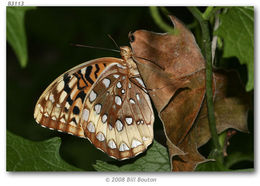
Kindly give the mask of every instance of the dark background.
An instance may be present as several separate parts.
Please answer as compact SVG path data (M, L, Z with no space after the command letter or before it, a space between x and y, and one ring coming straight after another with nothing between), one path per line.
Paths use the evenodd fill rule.
M120 57L119 53L86 48L80 48L70 45L70 43L88 45L113 49L117 49L112 41L106 34L110 34L119 46L129 45L128 32L140 29L144 29L157 32L164 32L155 24L148 7L61 7L37 7L37 9L28 11L25 16L25 20L29 58L27 67L22 69L11 47L7 44L7 129L12 132L27 139L39 141L51 138L49 137L60 136L62 139L62 144L60 150L61 157L77 167L87 170L94 170L91 165L97 160L110 161L121 165L126 164L136 159L134 159L118 162L114 160L95 148L88 140L49 130L41 127L35 121L33 117L34 107L40 95L51 82L62 73L79 64L92 59L103 57ZM187 9L182 7L172 8L167 7L171 13L184 22L184 24L189 24L193 22L193 17ZM155 139L164 145L164 138L161 124L157 117L155 124ZM248 148L253 149L253 143ZM163 18L170 24L166 17ZM195 30L195 35L199 33ZM252 135L249 139L252 141Z

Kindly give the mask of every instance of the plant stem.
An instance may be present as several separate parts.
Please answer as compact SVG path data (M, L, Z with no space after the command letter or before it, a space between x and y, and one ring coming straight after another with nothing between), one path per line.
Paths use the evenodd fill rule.
M173 27L171 26L170 26L163 21L161 17L159 12L158 7L156 7L152 6L151 8L150 6L150 12L156 24L163 30L170 33L175 33L175 31Z
M168 16L172 14L167 10L168 9L164 7L160 7L160 9L165 16Z
M209 20L210 16L211 18L212 13L214 13L214 7L213 6L209 6L202 15L203 19L205 20Z
M222 162L223 162L222 150L220 145L219 143L214 113L213 95L212 86L212 62L211 45L210 34L209 30L208 21L204 19L201 12L195 7L190 7L188 8L193 15L199 22L201 27L202 33L202 51L206 61L206 97L208 114L209 126L211 134L214 147L214 151L217 153L214 153L214 157L217 161Z

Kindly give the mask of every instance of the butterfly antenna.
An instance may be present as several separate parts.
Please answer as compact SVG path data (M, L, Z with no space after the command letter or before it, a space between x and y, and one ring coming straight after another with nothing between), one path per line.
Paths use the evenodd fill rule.
M119 52L120 54L120 50L111 49L100 47L91 46L87 45L75 44L71 43L70 45L78 47L90 48L104 50L108 51Z
M137 58L143 59L143 60L151 62L149 63L154 63L152 64L163 70L165 70L165 69L161 67L161 66L150 60L146 58L136 56L138 57ZM138 61L139 60L135 60L135 62L142 65L147 65L143 63Z
M113 38L112 37L111 35L107 34L108 37L112 40L116 47L120 50L120 48Z

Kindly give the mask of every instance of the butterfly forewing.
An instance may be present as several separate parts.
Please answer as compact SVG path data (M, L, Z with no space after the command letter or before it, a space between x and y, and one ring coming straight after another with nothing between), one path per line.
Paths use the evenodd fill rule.
M45 91L40 98L36 105L34 116L37 122L46 127L82 137L87 138L99 149L105 152L110 156L117 159L125 159L136 156L145 150L152 143L153 137L153 127L154 117L152 108L149 97L145 91L145 87L139 75L130 78L129 70L125 60L114 58L100 58L78 66L68 71L56 79Z
M85 101L86 96L94 83L98 77L106 68L106 66L112 63L117 63L122 61L116 58L102 58L87 62L77 66L66 72L57 78L43 93L39 99L36 105L34 113L34 117L38 123L39 123L43 126L65 132L82 137L85 137L83 129L79 122L79 115L78 111L82 113L83 104Z

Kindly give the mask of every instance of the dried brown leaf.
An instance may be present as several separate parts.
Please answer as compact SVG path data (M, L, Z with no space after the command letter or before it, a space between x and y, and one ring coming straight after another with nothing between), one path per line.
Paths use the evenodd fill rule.
M170 16L175 28L177 34L161 34L142 30L138 30L129 36L135 40L131 42L135 60L140 73L157 110L160 118L163 124L173 171L193 171L197 165L208 160L199 153L197 149L204 144L210 139L211 135L209 130L206 104L204 100L205 94L205 63L202 55L191 32L175 17ZM213 79L214 101L217 129L219 133L229 128L233 128L242 131L247 131L247 103L243 89L237 76L232 73L220 72L215 72Z

